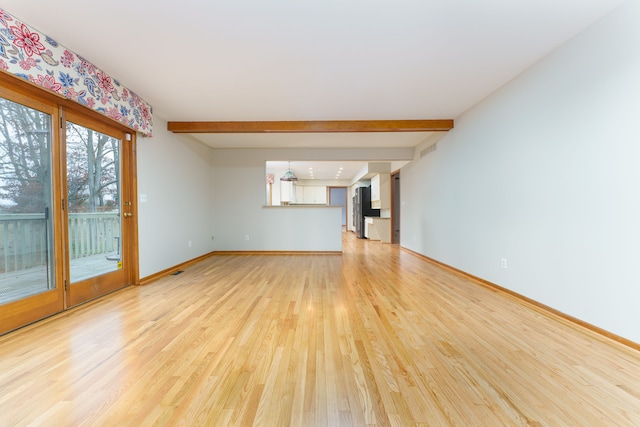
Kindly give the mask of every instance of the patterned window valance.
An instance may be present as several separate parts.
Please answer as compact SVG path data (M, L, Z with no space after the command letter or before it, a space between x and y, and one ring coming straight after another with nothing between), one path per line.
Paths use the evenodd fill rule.
M94 65L83 58L60 45L52 39L38 32L0 8L0 68L8 72L90 108L134 130L150 136L152 131L152 107L145 101Z

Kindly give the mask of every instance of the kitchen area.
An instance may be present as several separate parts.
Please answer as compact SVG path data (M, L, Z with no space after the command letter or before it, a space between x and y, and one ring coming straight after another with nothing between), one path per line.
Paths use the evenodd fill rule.
M390 172L379 172L372 176L370 180L370 185L366 186L361 186L363 181L359 181L352 189L353 193L353 220L356 236L359 238L367 239L384 243L391 243L391 219Z
M390 244L392 240L391 223L391 164L387 162L357 162L358 171L353 169L356 165L344 165L336 168L334 179L317 179L318 171L313 175L312 167L295 162L295 167L281 161L280 171L270 166L267 161L267 179L266 206L277 206L293 208L300 207L317 207L342 206L342 226L344 230L353 232L358 238ZM318 168L317 161L313 167ZM282 164L287 165L282 169Z

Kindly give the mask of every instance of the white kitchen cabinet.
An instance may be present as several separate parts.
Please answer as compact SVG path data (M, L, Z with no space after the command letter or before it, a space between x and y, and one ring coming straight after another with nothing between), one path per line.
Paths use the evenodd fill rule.
M294 187L291 182L280 181L280 202L286 204L287 204L293 201L294 193Z
M304 188L305 187L296 185L294 186L295 190L295 198L293 201L296 203L304 203Z
M378 240L384 243L391 243L390 222L390 218L366 217L365 222L365 237L373 241Z
M381 173L371 177L371 207L374 209L390 209L390 173Z
M327 187L323 186L311 186L295 185L295 203L300 204L327 204Z
M326 204L327 200L326 187L322 186L304 186L304 203L315 204Z
M381 200L380 199L380 175L378 174L371 178L371 200L372 202Z

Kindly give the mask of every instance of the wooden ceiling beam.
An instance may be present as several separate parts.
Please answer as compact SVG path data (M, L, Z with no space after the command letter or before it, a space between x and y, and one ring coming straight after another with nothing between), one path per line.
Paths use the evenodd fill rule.
M167 129L175 133L315 133L350 132L438 132L451 130L454 126L454 122L451 118L441 120L378 120L328 121L208 121L204 122L184 121L176 121L168 122Z

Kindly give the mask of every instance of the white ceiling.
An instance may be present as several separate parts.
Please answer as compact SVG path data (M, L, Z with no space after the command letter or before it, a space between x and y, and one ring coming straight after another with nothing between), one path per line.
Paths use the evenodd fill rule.
M618 5L623 0L267 0L184 0L177 2L158 0L112 0L106 3L81 0L0 0L0 7L96 64L153 105L155 114L170 121L363 120L420 119L453 119ZM428 134L292 134L192 135L212 147L402 147L418 145Z

